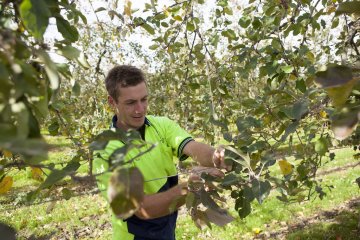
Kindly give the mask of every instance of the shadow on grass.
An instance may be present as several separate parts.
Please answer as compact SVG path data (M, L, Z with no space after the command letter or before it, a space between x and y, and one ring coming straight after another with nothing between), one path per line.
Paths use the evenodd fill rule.
M64 196L61 190L65 188L72 190L71 191L70 197L78 197L86 195L90 195L99 194L100 192L97 187L95 178L91 176L85 176L81 177L77 176L72 176L71 178L63 179L58 182L51 187L51 190L47 189L42 189L34 198L34 202L27 200L27 195L39 188L32 185L19 187L14 188L0 199L0 205L5 206L7 210L14 210L20 207L27 206L31 206L38 205L50 202L64 200ZM0 233L0 240L2 239Z
M27 239L30 240L48 240L53 239L53 237L55 234L55 232L53 232L49 234L44 236L38 236L32 235Z
M50 150L48 151L55 152L62 152L68 150L68 149L73 147L73 144L71 143L53 143L48 145L50 145Z
M333 240L360 240L360 199L356 199L337 209L328 211L324 211L309 218L299 219L296 223L291 225L284 231L273 232L268 236L262 239L278 239L301 240L307 239L316 240Z
M6 223L0 222L0 227L1 239L4 240L16 240L17 238L17 233L15 229L11 226ZM28 238L30 240L44 240L51 239L51 238L54 234L55 233L51 233L51 234L39 237L33 235Z
M322 220L322 222L310 225L301 230L298 230L289 234L286 239L319 239L353 240L357 240L360 238L359 219L359 215L360 211L358 210L353 212L349 211L345 211L340 213L339 215L332 219L326 219Z

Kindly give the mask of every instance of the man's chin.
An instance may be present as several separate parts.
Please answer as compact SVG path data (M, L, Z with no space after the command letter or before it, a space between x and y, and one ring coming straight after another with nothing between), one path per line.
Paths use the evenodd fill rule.
M134 126L132 127L139 128L144 124L145 118L143 117L141 118L133 118L133 120L134 120L132 125Z

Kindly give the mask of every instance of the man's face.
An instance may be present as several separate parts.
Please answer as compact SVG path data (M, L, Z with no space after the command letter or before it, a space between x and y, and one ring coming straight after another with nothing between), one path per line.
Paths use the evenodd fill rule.
M148 95L147 88L145 82L142 82L135 86L124 87L120 87L118 91L119 91L119 96L116 102L110 95L108 99L111 106L114 107L118 119L117 122L117 127L118 127L124 130L133 129L137 129L141 127L144 123L147 110L148 103L147 98L148 100Z

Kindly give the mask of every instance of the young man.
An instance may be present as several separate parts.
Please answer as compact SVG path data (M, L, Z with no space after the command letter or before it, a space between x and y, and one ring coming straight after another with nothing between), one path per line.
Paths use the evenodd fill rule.
M144 188L145 196L141 207L132 217L125 219L118 219L113 215L113 239L126 240L175 240L175 230L177 211L171 210L174 203L186 194L186 183L178 184L178 178L173 156L178 157L180 161L185 159L189 156L203 166L212 168L211 175L222 176L223 172L212 167L222 168L226 168L224 161L224 151L216 150L210 146L196 141L175 122L165 117L159 117L147 115L148 97L148 92L145 78L141 70L131 66L124 65L115 67L109 71L105 81L109 103L115 111L115 115L112 120L112 127L124 130L135 129L139 132L143 140L150 143L157 144L155 148L131 163L139 169L144 177ZM101 158L94 159L94 170L97 175L108 168L108 162L103 159L108 159L112 152L125 144L119 138L119 141L110 141L104 151L101 152ZM97 177L99 189L106 193L110 174L106 173ZM125 158L130 159L138 153L136 149L127 154ZM183 203L177 202L177 208Z

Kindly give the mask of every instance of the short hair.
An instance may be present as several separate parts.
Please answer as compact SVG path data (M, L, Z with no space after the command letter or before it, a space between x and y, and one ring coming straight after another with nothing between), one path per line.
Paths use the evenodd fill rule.
M135 86L140 83L145 82L145 77L142 71L139 69L133 66L127 65L120 65L113 67L108 73L105 79L105 85L108 93L116 102L119 96L119 87L124 87Z

